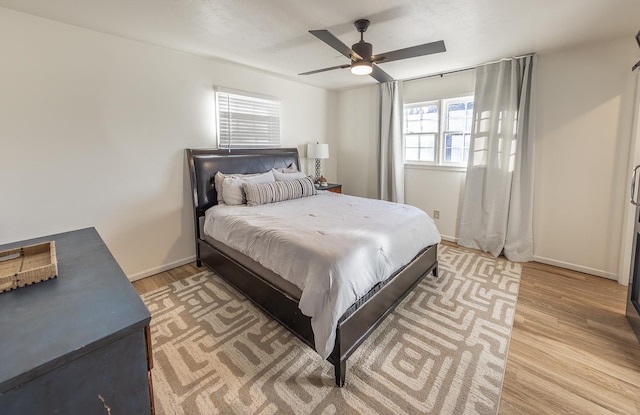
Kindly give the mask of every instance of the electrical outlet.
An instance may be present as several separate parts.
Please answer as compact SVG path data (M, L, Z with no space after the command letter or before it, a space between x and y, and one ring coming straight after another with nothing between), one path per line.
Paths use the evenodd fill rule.
M440 211L438 210L434 210L433 213L433 218L435 219L439 219L440 215Z

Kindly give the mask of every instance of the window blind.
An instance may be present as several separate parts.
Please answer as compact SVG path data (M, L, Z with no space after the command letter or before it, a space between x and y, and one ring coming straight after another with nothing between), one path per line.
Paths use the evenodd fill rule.
M226 89L218 87L216 91L216 104L218 119L218 126L219 148L233 148L280 147L280 100L276 98Z

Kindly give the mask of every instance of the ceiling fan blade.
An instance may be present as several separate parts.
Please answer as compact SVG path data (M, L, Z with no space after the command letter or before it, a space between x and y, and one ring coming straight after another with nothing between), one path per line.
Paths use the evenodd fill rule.
M308 75L323 72L337 69L341 69L348 68L352 65L348 64L343 64L345 65L342 65L326 68L315 70L303 73L297 74L300 75Z
M327 30L310 30L309 33L310 33L336 50L351 60L353 56L353 58L359 60L363 58L355 53L346 45L336 37Z
M443 52L447 51L443 40L429 43L406 48L375 55L372 60L377 63L384 63L402 59L410 58Z
M373 66L372 64L372 73L369 75L371 76L381 83L393 81L394 79L388 74L374 64Z

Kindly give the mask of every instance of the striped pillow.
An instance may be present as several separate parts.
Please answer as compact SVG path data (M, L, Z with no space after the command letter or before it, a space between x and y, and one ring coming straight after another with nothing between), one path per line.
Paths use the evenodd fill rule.
M317 191L310 177L305 178L267 183L250 183L246 182L242 184L244 191L246 195L247 205L253 206L283 201L316 195Z

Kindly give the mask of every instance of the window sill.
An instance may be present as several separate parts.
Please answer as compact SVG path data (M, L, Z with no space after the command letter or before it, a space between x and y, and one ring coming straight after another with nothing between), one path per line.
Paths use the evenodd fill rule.
M468 167L464 166L439 165L422 164L414 163L407 163L405 162L404 166L406 170L407 169L428 170L448 171L455 172L466 172Z

